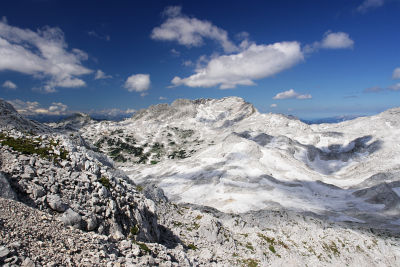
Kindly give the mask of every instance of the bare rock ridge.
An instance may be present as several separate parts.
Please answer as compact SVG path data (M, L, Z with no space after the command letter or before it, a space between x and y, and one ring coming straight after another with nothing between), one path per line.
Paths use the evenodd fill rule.
M393 147L397 140L399 115L396 108L375 116L333 125L307 125L293 118L275 114L260 114L252 105L237 97L219 99L177 100L170 105L158 105L139 111L131 118L120 122L94 121L84 114L79 114L50 127L24 118L9 104L0 99L0 265L9 266L297 266L400 266L399 215L400 171L398 167L398 153Z
M18 113L11 104L1 99L0 100L0 128L5 129L15 129L20 131L31 132L43 132L50 131L50 128L44 125L31 120L25 118Z

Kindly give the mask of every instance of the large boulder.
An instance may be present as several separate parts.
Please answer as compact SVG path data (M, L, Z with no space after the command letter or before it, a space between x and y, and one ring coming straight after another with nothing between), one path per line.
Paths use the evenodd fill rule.
M16 194L11 187L6 177L3 172L0 172L0 197L6 198L8 199L17 200L17 196Z

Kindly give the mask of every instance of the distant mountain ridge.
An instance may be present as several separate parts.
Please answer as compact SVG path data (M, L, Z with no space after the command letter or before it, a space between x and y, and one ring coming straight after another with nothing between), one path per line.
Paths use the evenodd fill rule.
M323 118L309 119L301 119L304 123L311 124L333 123L337 123L341 122L355 119L361 117L365 117L365 115L339 115L341 116L336 116Z

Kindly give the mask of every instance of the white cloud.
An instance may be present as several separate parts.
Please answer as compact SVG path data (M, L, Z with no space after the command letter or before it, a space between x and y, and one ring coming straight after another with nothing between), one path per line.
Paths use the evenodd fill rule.
M171 82L174 86L185 85L191 87L210 87L217 86L221 89L235 88L238 85L255 85L253 80L268 77L289 68L303 60L303 55L298 42L281 42L269 45L258 45L252 44L245 50L237 54L218 56L210 60L206 66L195 70L196 73L186 78L175 77Z
M42 114L49 115L64 115L70 113L68 110L68 106L62 103L58 102L53 102L48 108L42 107L41 106L39 102L35 101L26 101L26 102L19 99L7 101L8 102L14 106L14 107L20 114L29 116Z
M294 99L292 98L299 99L310 99L313 97L309 94L300 94L296 92L292 89L290 89L290 90L279 93L275 96L274 95L273 99Z
M48 110L53 113L57 113L62 114L60 113L65 113L68 108L68 106L60 102L53 102L51 106L49 106Z
M97 70L95 74L95 78L94 78L95 80L102 79L108 79L113 77L111 75L107 75L101 70Z
M362 92L367 93L376 93L381 92L385 90L386 89L378 86L373 86L375 87L371 87L364 89L364 91Z
M393 79L400 79L400 67L399 67L395 69L394 70L392 76Z
M125 110L125 113L128 114L132 114L136 112L136 110L135 109L131 109L129 108Z
M172 55L176 57L179 57L180 56L180 52L175 49L172 49L170 50Z
M309 53L311 53L319 50L320 49L346 49L353 48L354 44L354 42L350 37L348 33L342 32L335 32L327 31L324 35L323 39L310 45L306 45L304 48L304 52Z
M176 41L180 44L189 47L200 46L204 43L204 39L210 39L215 41L221 45L225 52L231 52L239 50L230 40L226 31L214 25L210 22L205 20L200 20L195 18L191 18L181 13L181 7L177 6L173 6L171 7L167 7L163 13L167 17L166 21L159 26L153 29L151 35L152 39L164 41Z
M400 91L400 83L398 83L387 87L386 88L377 86L364 89L364 93L379 93L387 91Z
M126 81L124 87L130 92L136 91L137 92L142 92L148 90L150 86L150 75L148 74L134 74L136 75L131 75Z
M274 103L269 106L272 108L276 108L277 106L278 105Z
M14 90L15 89L17 88L17 85L11 81L9 80L8 80L4 82L2 86L2 87Z
M395 84L391 86L388 87L388 90L395 91L400 91L400 83L396 83L398 84Z
M194 65L194 63L190 60L185 60L187 61L183 61L182 64L184 66L188 67Z
M161 96L160 95L159 100L166 100L168 98Z
M90 36L95 37L102 40L110 41L110 39L111 39L109 35L101 34L94 31L89 31L88 34Z
M163 12L163 15L169 17L176 17L180 15L181 15L181 13L182 7L180 6L169 6L165 8Z
M321 47L327 49L337 49L352 48L354 44L354 40L350 39L349 34L342 32L337 32L335 33L331 32L327 32L324 37L321 43Z
M0 22L0 53L1 57L0 64L0 70L9 70L31 75L35 78L46 80L42 89L46 92L54 92L57 87L77 87L86 86L85 82L78 77L92 72L91 70L83 66L81 61L86 60L88 57L86 53L78 49L67 50L68 46L65 41L63 32L58 28L52 28L47 26L34 32L28 29L23 29L8 25L4 20Z
M376 8L382 6L384 4L385 0L364 0L361 5L357 7L357 11L363 13L367 12L368 10L372 8Z

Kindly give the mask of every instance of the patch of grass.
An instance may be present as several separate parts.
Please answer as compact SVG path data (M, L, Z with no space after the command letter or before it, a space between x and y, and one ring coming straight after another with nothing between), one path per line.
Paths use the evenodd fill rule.
M261 233L258 233L257 235L264 240L271 245L274 245L276 242L274 238L271 238L266 236Z
M277 244L278 242L278 244L286 249L289 249L289 246L282 241L280 240L278 240Z
M245 247L250 250L253 251L254 251L254 249L253 245L249 242L247 243L246 243Z
M138 192L142 192L144 188L142 186L138 185L137 184L136 189Z
M245 260L241 260L241 261L243 265L244 266L253 267L257 267L259 266L259 262L257 260L251 259L243 259Z
M177 221L174 221L172 222L175 227L179 227L182 226L182 223Z
M173 151L170 155L169 153L168 158L173 159L177 158L182 159L186 158L189 156L187 155L185 150L180 150L178 151Z
M109 179L107 177L103 176L97 180L105 187L108 189L110 189L111 185Z
M340 253L336 244L335 245L335 241L334 243L332 240L330 244L328 244L324 242L323 242L322 246L324 250L328 252L332 252L333 254L337 256L341 254Z
M53 153L54 149L59 145L59 140L57 142L50 138L48 145L43 145L43 141L40 137L36 138L24 138L26 137L17 138L11 137L4 133L0 133L0 143L4 146L8 146L15 151L19 152L26 155L31 155L36 154L42 158L51 159L55 159L59 157ZM67 159L68 151L61 147L62 148L58 148L60 153L59 158L64 160Z
M150 163L153 165L157 164L159 162L155 160L152 160Z
M199 248L193 244L189 244L187 245L189 249L196 250Z

